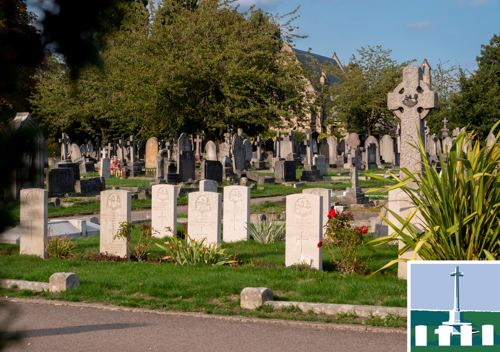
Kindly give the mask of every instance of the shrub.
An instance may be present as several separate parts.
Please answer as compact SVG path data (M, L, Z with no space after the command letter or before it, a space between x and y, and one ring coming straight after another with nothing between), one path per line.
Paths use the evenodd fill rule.
M131 222L124 222L120 224L118 233L114 238L121 238L128 239L134 228L138 228L137 243L132 247L131 240L127 240L127 244L133 256L139 261L147 260L147 252L150 246L153 241L152 229L150 225L146 223L142 223L142 224L138 226Z
M419 135L419 145L414 147L420 152L425 170L424 174L417 172L413 173L404 168L400 170L407 176L402 179L393 176L399 183L386 190L401 189L416 207L405 220L393 211L388 210L400 224L394 224L384 217L385 222L395 231L392 235L374 240L369 243L384 244L399 238L405 245L398 253L402 254L410 249L414 250L413 260L417 254L424 260L500 260L500 242L499 238L500 226L500 151L498 141L500 133L492 147L481 147L478 140L471 148L474 135L462 132L456 138L449 151L445 151L445 155L438 155L442 173L430 166L423 143ZM410 221L417 213L423 221L423 232L410 225ZM390 262L381 269L407 259L397 259ZM491 130L492 134L500 121ZM410 189L409 184L417 185ZM369 175L375 178L380 178L375 175ZM369 191L379 190L379 187Z
M363 236L367 231L367 227L357 228L359 227L352 228L349 222L353 220L353 214L345 211L337 215L333 208L328 215L329 219L325 227L327 228L324 240L322 244L326 247L331 256L332 263L336 264L336 271L346 274L366 274L367 270L367 265L362 259L357 257L357 252L360 246L363 245ZM335 248L340 251L340 258L336 260L335 253Z
M247 228L250 234L250 238L259 243L265 243L284 242L286 233L286 229L285 225L281 225L274 221L267 221L261 222L259 218L256 224L249 224Z
M159 244L156 245L167 252L167 255L161 259L181 265L195 265L199 264L214 265L221 265L234 263L236 260L231 260L229 255L227 253L227 249L222 249L220 245L212 244L207 247L205 244L205 237L200 241L193 240L187 235L185 240L181 239L175 235L170 238L170 241L165 242L166 246Z
M72 250L77 246L70 240L69 240L67 236L57 238L57 236L53 236L47 243L46 248L49 258L55 258L59 259L64 258L69 258L73 256Z

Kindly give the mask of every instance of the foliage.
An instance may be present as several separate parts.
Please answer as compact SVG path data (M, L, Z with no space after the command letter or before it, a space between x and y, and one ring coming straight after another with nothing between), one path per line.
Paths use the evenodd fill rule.
M102 139L120 137L131 132L144 139L153 136L164 138L180 130L189 134L204 131L207 139L219 139L231 126L243 128L248 135L255 135L297 117L305 118L310 105L304 97L305 83L302 79L304 69L290 52L280 50L281 40L292 41L292 35L277 35L283 27L289 34L293 27L282 17L251 10L241 13L232 5L234 1L206 0L193 9L180 1L161 1L157 7L146 7L141 1L123 4L124 13L119 31L110 32L106 37L106 47L102 50L100 67L85 67L80 70L80 79L72 81L71 69L65 68L59 74L40 81L40 93L31 102L37 106L36 112L54 132L61 133L63 126L83 130L88 133L102 135ZM61 106L54 105L57 100Z
M270 220L261 222L259 218L256 224L248 224L247 229L250 234L250 238L259 243L266 243L281 242L285 241L286 229L285 225L280 225L275 221Z
M61 237L57 239L57 236L53 236L46 244L46 248L49 258L55 258L60 259L65 258L69 258L73 256L72 250L76 247L74 243L66 236Z
M153 241L152 229L150 225L146 223L143 223L138 226L132 222L126 221L121 223L117 234L114 238L121 238L127 240L127 245L135 258L139 261L147 260L147 253L151 244ZM131 233L134 228L138 228L139 230L137 237L137 243L134 245L132 245L131 240Z
M8 121L13 118L18 111L29 111L28 98L35 88L35 82L32 77L39 69L43 56L41 37L39 32L32 23L35 17L33 13L28 11L26 2L21 0L0 1L0 118L0 133L3 133Z
M363 132L365 128L369 135L373 134L376 125L382 130L393 125L396 121L394 115L387 108L387 94L393 90L402 80L402 70L413 61L404 62L400 64L390 58L391 50L382 48L382 46L369 47L358 49L358 56L353 55L348 65L344 69L345 73L333 66L320 66L322 71L329 75L334 75L340 80L331 86L325 85L321 87L324 101L322 103L330 113L326 123L333 124L340 123L350 131Z
M199 241L191 239L189 235L186 235L187 239L183 240L174 235L170 239L170 241L165 242L166 246L159 244L156 245L167 252L167 256L161 258L179 265L195 265L199 264L212 265L218 265L231 264L237 261L230 259L230 257L227 253L227 249L223 249L214 243L207 246L205 244L206 237Z
M325 239L322 244L326 246L331 256L332 263L336 264L335 270L345 274L366 274L368 269L366 264L362 259L357 257L357 253L360 246L363 245L363 236L367 231L366 227L360 228L351 228L350 222L354 219L352 213L344 211L337 215L333 209L329 212L329 219L326 225ZM334 254L334 248L340 249L341 258L337 260Z
M389 211L400 223L392 223L387 218L383 218L395 232L391 235L374 240L369 243L384 244L399 238L406 245L398 252L402 254L410 249L414 250L413 260L417 254L424 260L500 260L500 242L499 238L500 226L500 151L497 137L495 145L490 148L482 147L477 140L471 150L468 142L474 137L463 132L458 135L446 157L440 156L441 174L429 165L423 142L419 136L419 145L414 147L420 151L425 169L424 174L411 172L405 168L400 170L406 175L403 179L392 175L399 183L386 190L401 189L415 206L406 219L389 209ZM400 261L408 261L404 259L397 259L388 263L384 268ZM421 229L411 225L417 221ZM490 132L500 125L499 121ZM376 188L369 191L380 189Z
M489 45L482 45L481 50L481 55L476 58L478 69L474 74L469 77L465 71L459 69L459 85L460 93L455 95L452 99L453 107L451 113L452 121L458 126L466 126L469 131L474 130L482 141L487 139L488 133L493 125L498 121L500 114L500 99L498 99L500 88L500 35L494 35L490 41Z

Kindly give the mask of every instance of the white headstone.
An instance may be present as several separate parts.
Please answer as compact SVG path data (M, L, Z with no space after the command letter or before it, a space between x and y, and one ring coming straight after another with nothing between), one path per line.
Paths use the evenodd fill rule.
M327 216L329 212L331 207L331 203L332 191L331 189L321 188L307 188L309 189L304 189L302 193L305 194L312 194L322 196L323 201L323 232L321 233L325 234L326 230L324 226L328 222L328 218Z
M221 242L221 214L222 196L220 193L208 192L193 192L189 194L188 207L188 234L192 240L200 241L204 238L206 239L204 243L207 246L214 244L219 245Z
M427 346L427 326L423 325L419 325L415 326L415 346Z
M159 149L158 145L158 141L157 138L153 137L149 138L146 144L146 150L145 167L148 168L155 168L156 166Z
M383 160L387 163L389 163L394 164L395 160L395 156L394 145L393 139L389 135L385 135L381 138L380 143L380 153L382 157Z
M286 197L286 258L285 262L286 266L302 263L309 263L314 268L322 270L322 247L318 247L319 242L322 241L323 211L323 200L321 196L310 194L295 194Z
M495 338L494 329L494 325L482 325L482 345L485 346L493 346L494 344L494 336Z
M126 242L131 239L117 238L114 237L118 234L121 223L126 222L131 220L131 192L123 190L110 190L100 192L100 253L106 253L120 257L125 257L130 258L129 248Z
M20 191L20 227L21 231L20 242L20 254L36 255L42 258L47 258L46 247L47 241L48 191L36 188L29 188Z
M250 222L250 188L246 186L226 186L224 189L224 217L223 221L224 237L224 242L235 242L243 240L248 240L249 236L247 229L248 225Z
M177 234L177 185L172 185L160 184L152 186L152 209L151 213L152 227L154 231L153 234L156 237L162 238L166 236L172 236ZM169 228L172 232L168 231Z
M208 180L201 180L199 183L199 191L202 192L217 192L218 185L216 180L210 180L206 179Z
M208 141L205 146L205 156L206 160L216 161L218 160L217 155L217 148L214 142L212 141Z

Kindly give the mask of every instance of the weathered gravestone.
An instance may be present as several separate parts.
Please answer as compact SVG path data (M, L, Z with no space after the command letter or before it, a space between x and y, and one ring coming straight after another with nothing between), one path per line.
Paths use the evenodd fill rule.
M152 222L151 225L154 231L153 233L154 237L162 238L168 236L177 235L177 185L169 185L161 184L152 186L152 213L151 218Z
M321 196L310 194L295 194L286 197L286 266L303 263L319 270L322 270L322 248L318 243L322 241L323 229L323 201Z
M377 139L373 136L369 136L366 140L365 142L366 156L366 160L364 160L367 166L367 168L374 166L381 168L386 167L381 164L380 155L379 143Z
M380 141L380 154L385 162L394 165L395 159L394 143L392 138L388 135L384 135Z
M199 241L205 239L204 245L208 247L210 245L219 245L221 242L221 214L222 196L220 193L208 192L194 192L189 193L188 208L188 234L192 240Z
M68 159L69 157L69 146L70 140L67 134L66 133L62 133L62 137L63 138L59 139L59 143L61 143L61 160L63 161Z
M350 149L350 156L348 159L348 164L350 168L351 186L347 192L345 192L345 198L344 203L349 204L369 204L369 198L361 193L361 188L359 187L358 172L360 168L361 162L361 154L359 149Z
M327 174L328 170L328 166L326 156L322 155L314 155L313 160L313 165L316 166L317 170L319 171L319 175L322 176L328 175Z
M100 192L105 190L105 179L102 177L95 177L90 179L82 180L77 180L75 184L76 191L77 193L86 194L96 194Z
M20 229L21 233L20 240L20 254L36 255L44 259L48 257L46 250L48 226L47 222L48 214L48 191L36 188L29 189L24 189L20 191Z
M202 192L217 192L217 189L218 185L216 181L212 180L201 180L199 183L199 191Z
M294 161L288 160L279 160L281 161L276 161L274 167L275 177L276 181L280 182L284 182L297 181L296 176L296 165Z
M326 228L325 226L328 221L328 214L330 210L331 206L332 189L318 188L310 188L308 189L304 189L302 193L305 194L312 194L322 196L323 205L322 203L323 211L323 221L322 226L323 232L321 233L325 234L326 232Z
M73 170L74 179L74 183L75 182L80 179L80 170L79 165L78 163L66 162L61 162L57 164L52 167L60 169L64 168L68 168Z
M110 190L108 191L102 191L100 194L100 252L115 256L130 258L130 255L128 243L130 240L130 234L124 238L114 238L119 232L120 225L124 222L131 221L131 194L129 191L121 190Z
M71 161L74 163L78 161L82 161L83 159L82 153L80 148L76 143L72 143L70 147L70 151Z
M208 141L205 146L205 159L211 161L217 161L217 149L216 144L212 141Z
M203 139L199 136L201 135L196 135L196 138L193 139L194 145L194 149L195 161L198 162L201 160L201 156L200 151L201 148L203 143Z
M494 134L490 133L487 138L486 144L489 148L490 147L495 143L496 136Z
M148 168L155 168L156 166L157 159L158 153L158 140L154 137L150 138L149 138L146 144L146 152L145 167Z
M348 148L351 147L352 149L356 149L360 147L361 146L361 142L359 137L357 133L353 132L350 132L348 136L345 144L347 149Z
M407 66L403 71L403 82L397 86L393 92L388 94L388 109L393 111L397 117L401 119L401 149L400 164L401 168L405 168L410 172L423 172L423 165L421 156L419 150L409 144L418 145L418 137L425 141L423 119L429 114L430 110L437 107L438 96L436 92L431 91L429 87L423 80L422 71L419 66ZM389 208L402 217L405 218L414 210L414 206L407 197L401 190L389 191ZM405 262L398 263L398 276L402 278L407 278L407 266ZM401 257L409 259L413 256L413 251L408 251ZM400 224L390 213L388 220L395 224ZM416 220L422 217L416 214L413 225L417 226ZM415 185L409 183L408 187L415 188ZM404 173L400 170L400 177L404 177ZM400 248L404 244L400 241Z
M179 156L181 152L190 152L192 155L192 149L191 142L189 138L186 134L187 133L182 133L179 138L178 140L178 144L177 159L179 162ZM194 156L193 159L194 161Z
M80 174L90 174L95 173L95 166L94 162L90 162L84 162L80 164L79 163Z
M75 186L74 173L73 169L69 168L54 168L46 171L48 196L51 197L57 195L75 192Z
M251 162L253 151L252 145L250 141L248 139L244 139L243 143L243 147L245 151L245 169L247 169L251 167Z
M249 236L247 228L250 221L250 188L245 186L226 186L224 189L224 209L223 216L224 242L235 242L243 240L248 240Z
M184 182L195 179L195 157L191 151L181 151L179 155L177 166L177 172L179 176L180 182Z
M101 154L102 152L102 157L100 163L100 172L99 170L100 177L102 177L105 179L109 179L110 177L110 160L107 156L107 149L105 148L103 148Z
M323 178L320 174L320 172L314 164L313 166L313 150L314 140L312 136L312 132L307 134L307 139L305 142L306 147L306 151L307 165L305 165L304 169L300 178L300 181L306 181L310 182L323 180Z
M8 187L5 187L5 196L8 198L18 199L21 189L26 188L44 188L44 168L48 166L48 157L47 146L43 135L37 124L33 119L29 113L17 113L15 119L9 123L3 137L5 145L9 146L8 152L11 158L16 161L15 167L11 170L4 170L2 171L10 173L10 183Z

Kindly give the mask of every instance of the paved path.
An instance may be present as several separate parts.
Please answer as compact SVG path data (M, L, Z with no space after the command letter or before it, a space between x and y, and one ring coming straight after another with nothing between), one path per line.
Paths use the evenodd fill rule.
M5 303L6 307L16 309L16 316L9 324L9 331L21 331L25 337L19 342L9 347L5 351L121 351L201 351L205 352L216 351L240 352L255 351L306 351L310 352L325 351L333 352L340 351L401 352L406 351L406 332L402 333L396 329L368 328L373 331L355 331L351 329L367 329L362 326L354 326L330 324L291 322L275 320L255 319L145 310L111 307L100 309L84 304L57 305L62 302L45 301L40 304L28 303Z

